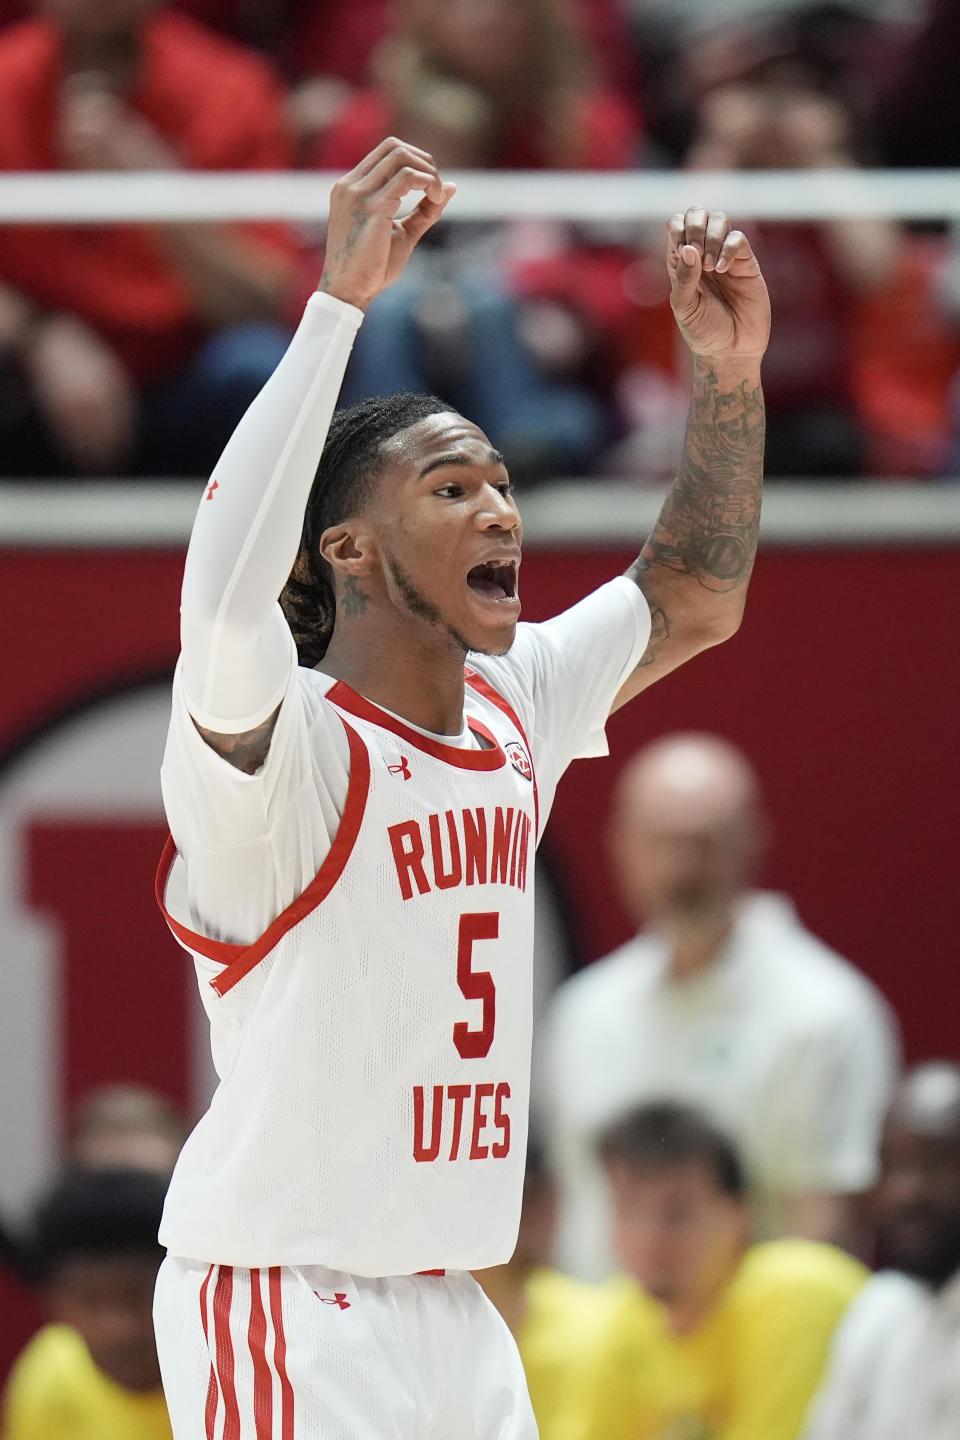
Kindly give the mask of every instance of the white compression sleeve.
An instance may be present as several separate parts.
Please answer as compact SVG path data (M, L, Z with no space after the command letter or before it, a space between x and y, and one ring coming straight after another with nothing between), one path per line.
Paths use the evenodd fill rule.
M281 701L290 676L292 638L277 600L298 552L305 507L362 312L323 293L313 294L286 354L235 430L214 470L198 509L187 554L181 600L182 681L189 712L205 728L229 734L251 729L267 718Z

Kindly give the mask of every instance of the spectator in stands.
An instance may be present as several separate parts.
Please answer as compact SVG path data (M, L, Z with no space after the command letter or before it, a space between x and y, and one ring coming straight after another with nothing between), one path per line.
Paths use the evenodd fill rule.
M541 1440L558 1440L565 1435L566 1417L564 1403L566 1374L592 1325L607 1315L607 1299L602 1287L583 1284L551 1268L556 1218L556 1189L542 1148L533 1140L528 1147L521 1223L515 1252L507 1264L476 1272L476 1278L515 1336L522 1359Z
M958 458L951 459L960 418L960 247L945 234L911 231L903 235L895 269L885 285L864 299L852 331L853 379L857 408L867 435L869 473L881 477L936 478L960 473Z
M786 897L751 890L767 830L756 777L744 755L716 736L683 734L664 737L637 755L621 774L611 828L613 863L627 913L647 929L561 986L544 1037L543 1099L562 1190L560 1257L565 1266L590 1278L608 1272L611 1259L603 1177L593 1157L597 1133L627 1105L665 1096L705 1105L734 1138L744 1157L760 1236L794 1235L849 1244L857 1230L857 1197L874 1183L879 1132L897 1064L896 1028L885 1004L866 978L803 928Z
M589 53L563 0L402 0L395 28L387 35L374 61L375 87L359 93L317 151L316 163L340 171L356 163L387 133L401 133L436 154L438 136L444 138L445 163L507 169L556 168L573 169L624 168L633 164L639 140L639 113L617 91L597 85Z
M621 93L594 82L588 52L559 0L404 0L396 27L375 57L376 85L358 95L318 148L316 163L341 170L353 165L386 133L403 133L448 167L541 168L619 168L633 163L639 139L638 115ZM544 346L530 345L530 312L507 291L504 230L445 229L403 278L371 307L354 350L343 393L346 401L397 390L436 390L482 423L506 454L513 470L535 475L588 470L609 439L610 403L585 356L582 329L572 315L563 316ZM539 362L535 350L552 352L549 374Z
M857 1297L836 1335L831 1366L812 1412L805 1440L954 1440L960 1431L960 1066L930 1062L911 1071L898 1089L886 1126L875 1205L881 1260L888 1268L875 1275Z
M371 57L384 36L390 32L394 7L389 0L323 0L294 0L266 5L260 0L175 0L178 9L246 44L255 46L274 58L294 84L289 110L299 142L315 146L350 102L353 88L370 82ZM630 97L635 78L628 27L616 0L568 0L567 8L596 57L605 79L619 92ZM490 9L489 0L444 0L438 13L444 24L456 23L455 10L468 17L470 9L483 20L482 11ZM0 15L13 1L0 0Z
M694 106L690 103L699 86L706 87L729 78L733 56L735 71L767 51L771 35L790 36L790 42L822 75L826 63L833 83L855 104L870 108L879 75L886 71L888 52L900 42L901 32L886 12L899 5L901 12L926 0L624 0L633 29L640 68L648 127L654 149L679 163L693 139Z
M926 0L921 21L906 39L878 90L873 118L882 162L894 166L929 166L949 168L960 165L960 94L956 85L960 61L960 13L954 0Z
M67 1141L67 1160L72 1166L88 1169L141 1168L169 1177L187 1135L187 1126L183 1117L166 1097L144 1086L130 1083L118 1083L100 1087L82 1096L70 1118Z
M8 226L0 229L0 340L4 378L0 434L0 466L9 473L206 473L243 410L271 372L288 340L283 320L297 270L295 247L285 226L188 224L172 221L148 226ZM9 170L126 172L169 168L251 170L280 168L289 160L280 89L264 61L151 0L40 0L38 16L0 32L0 168Z
M625 1278L604 1286L609 1308L604 1326L593 1323L569 1363L563 1389L564 1440L707 1440L795 1440L824 1369L833 1330L867 1276L863 1266L840 1250L808 1241L784 1240L750 1246L745 1176L737 1151L722 1131L696 1109L659 1101L619 1116L600 1136L600 1150L613 1194L615 1246Z
M758 241L778 322L764 370L767 411L766 469L769 475L847 477L862 473L866 458L865 433L853 393L850 335L862 299L885 287L893 273L899 249L899 231L888 221L859 218L818 223L767 223L758 227ZM772 28L731 35L724 46L711 42L709 60L695 49L687 53L688 84L694 99L694 135L684 161L692 169L825 169L857 166L863 158L863 118L855 107L847 68L799 17Z
M142 1170L70 1171L58 1180L37 1207L31 1232L38 1280L54 1322L38 1332L16 1363L6 1391L2 1440L170 1440L171 1430L162 1391L152 1323L153 1289L163 1253L156 1238L166 1187L165 1179Z

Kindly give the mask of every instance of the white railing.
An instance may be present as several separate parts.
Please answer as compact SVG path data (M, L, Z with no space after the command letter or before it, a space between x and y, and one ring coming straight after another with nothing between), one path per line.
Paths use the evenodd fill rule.
M530 217L560 220L659 221L694 202L724 210L739 219L799 220L880 217L922 220L960 219L960 170L896 171L862 170L731 172L688 172L672 170L616 172L464 172L451 175L460 188L447 216L454 222ZM238 173L160 172L73 174L4 173L0 178L0 223L228 220L284 219L319 223L325 218L330 187L338 176L325 172Z
M150 548L184 548L203 487L201 482L143 480L132 482L0 483L0 549L116 546ZM762 532L763 544L791 548L810 546L956 546L960 541L960 485L933 485L908 482L836 483L818 481L802 483L773 482L766 488ZM559 481L518 494L528 543L533 547L628 548L650 532L662 500L662 491L643 489L625 483L590 478Z
M824 220L875 217L960 222L960 171L831 170L825 171L713 172L645 171L595 173L474 171L454 174L459 194L447 213L451 222L528 218L576 221L657 222L695 202L723 210L740 220ZM325 172L231 173L177 171L91 174L0 174L0 223L74 223L284 219L318 224L324 220L335 174ZM7 484L0 486L0 546L135 545L182 546L186 541L199 491L184 483L147 480L133 483ZM764 536L773 545L960 543L960 487L903 483L816 484L771 485L765 507ZM616 545L649 529L660 503L658 493L622 484L589 480L558 483L523 498L529 539L535 544Z

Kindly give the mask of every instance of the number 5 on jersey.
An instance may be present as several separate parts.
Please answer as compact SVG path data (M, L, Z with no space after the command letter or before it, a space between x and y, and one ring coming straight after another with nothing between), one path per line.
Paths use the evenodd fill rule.
M479 1029L474 1029L465 1021L455 1023L453 1031L453 1040L459 1055L465 1059L483 1058L488 1054L493 1042L496 1019L496 991L494 979L489 971L473 969L473 947L477 941L498 939L500 913L494 912L461 914L459 924L457 961L457 983L465 999L482 1001L482 1020Z

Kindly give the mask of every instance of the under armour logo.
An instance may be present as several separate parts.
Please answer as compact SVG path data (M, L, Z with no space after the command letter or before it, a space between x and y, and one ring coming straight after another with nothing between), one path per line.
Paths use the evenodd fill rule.
M321 1297L318 1292L314 1291L314 1293L321 1302L330 1305L336 1305L341 1311L350 1308L351 1302L348 1301L344 1292L335 1292L333 1297Z
M407 757L401 755L399 764L393 765L388 765L388 772L392 774L401 774L404 780L412 779Z
M219 487L219 482L214 479L208 488L205 495L205 500L212 500L214 493Z

